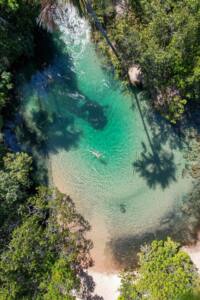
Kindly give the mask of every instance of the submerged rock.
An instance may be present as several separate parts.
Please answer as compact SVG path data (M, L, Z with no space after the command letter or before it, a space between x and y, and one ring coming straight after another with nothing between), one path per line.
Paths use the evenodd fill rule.
M126 205L124 204L120 204L120 209L121 213L126 213Z

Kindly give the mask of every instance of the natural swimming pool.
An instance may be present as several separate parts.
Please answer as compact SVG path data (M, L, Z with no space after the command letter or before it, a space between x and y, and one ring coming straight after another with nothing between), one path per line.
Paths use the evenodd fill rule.
M94 45L90 41L90 30L87 22L81 20L73 9L65 25L61 27L61 35L55 35L54 40L57 50L51 63L44 68L34 73L31 78L21 88L22 99L21 112L29 127L34 127L34 131L47 148L50 170L53 183L63 192L70 194L80 212L92 225L91 237L94 242L94 249L93 253L97 270L112 270L125 262L135 242L148 234L154 234L158 229L165 231L171 221L174 211L178 211L179 206L185 194L189 191L191 179L182 177L182 173L185 163L182 153L184 148L184 142L179 137L171 126L160 117L152 113L148 103L144 102L142 93L136 90L131 92L124 88L120 82L116 80L110 70L106 69L101 60L96 53ZM141 104L143 121L147 124L145 128L136 104L136 96Z

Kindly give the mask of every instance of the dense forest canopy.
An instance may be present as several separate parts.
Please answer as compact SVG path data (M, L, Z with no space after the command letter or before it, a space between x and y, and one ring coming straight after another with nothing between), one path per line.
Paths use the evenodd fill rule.
M5 1L1 0L0 3L0 114L3 109L5 110L8 103L12 95L13 83L13 79L14 65L19 64L20 60L24 61L24 58L28 58L33 57L34 53L35 44L34 43L34 33L36 26L36 18L39 12L39 5L35 2L27 1ZM0 130L4 122L1 113L0 122Z
M89 229L89 225L76 211L73 203L70 198L60 193L56 190L52 190L45 187L40 187L34 196L28 199L25 204L20 207L20 223L12 232L10 241L5 250L1 253L0 260L0 283L1 289L0 293L1 299L41 299L74 299L79 292L85 295L86 300L88 296L87 286L81 285L81 276L84 277L84 271L92 262L89 253L92 243L84 238L85 231Z

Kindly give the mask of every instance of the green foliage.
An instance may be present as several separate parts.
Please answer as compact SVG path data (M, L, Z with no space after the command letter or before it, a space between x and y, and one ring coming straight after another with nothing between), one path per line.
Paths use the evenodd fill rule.
M5 72L5 71L0 74L0 112L5 105L9 98L9 93L13 86L11 82L11 74L9 72Z
M1 13L2 11L0 22L0 72L4 71L14 63L18 59L22 56L26 56L29 57L33 55L34 47L34 41L33 32L36 25L35 19L37 15L38 11L38 7L35 1L31 2L25 2L21 0L15 1L3 1L3 3L0 3Z
M175 123L174 124L179 120L181 119L182 115L184 112L184 108L187 102L188 101L184 99L180 99L182 98L178 96L174 96L172 99L172 100L168 106L168 113L166 114L165 115L167 119L171 121L171 123Z
M185 108L185 101L199 101L200 97L200 45L199 41L200 23L200 4L199 0L160 1L158 0L128 0L129 3L122 16L113 17L111 22L104 22L104 25L122 60L121 72L112 52L106 51L112 62L116 67L122 77L124 74L123 70L128 68L133 64L138 64L141 68L143 74L144 84L154 101L155 106L171 121L174 123L181 118ZM157 95L161 94L165 95L167 89L177 90L181 96L171 101L164 99L158 102ZM103 48L107 47L102 39ZM102 21L105 13L102 9ZM97 2L95 1L97 7L100 7Z
M168 238L166 241L153 241L151 245L142 247L139 256L139 268L137 274L127 273L122 274L122 282L119 300L140 300L144 299L153 300L174 300L181 299L189 294L192 294L196 284L197 274L195 269L188 255L179 249L179 245Z
M1 163L0 170L0 212L1 218L0 218L1 252L6 242L9 237L10 233L14 227L16 222L18 219L18 210L20 206L23 202L27 196L31 183L30 179L30 175L32 168L32 158L25 153L8 153L0 162Z
M80 283L74 271L70 266L70 262L65 258L61 258L56 261L56 262L52 268L50 281L48 282L47 283L44 287L47 291L44 295L43 299L47 300L56 299L61 300L65 299L70 300L74 300L76 299L73 293L69 293L69 291L72 291L79 288L79 283ZM62 293L60 292L61 288L62 286Z
M9 173L10 178L12 178L16 181L22 186L20 187L26 188L30 187L30 182L29 175L31 170L32 170L31 166L32 162L32 158L27 154L22 152L18 153L9 153L3 158L4 166L4 170L8 173Z
M5 206L6 211L8 208L8 206L12 206L15 202L23 198L24 193L30 186L30 180L29 175L31 170L31 166L32 160L26 153L8 153L3 159L3 166L0 172L0 192L1 206Z
M12 10L16 9L18 6L18 4L16 0L0 0L0 5L5 8L6 7L7 7Z
M10 92L14 86L12 81L13 75L13 64L19 64L21 59L32 56L34 52L34 31L36 24L35 20L38 12L38 6L37 1L9 0L0 0L0 12L1 10L0 19L0 113L1 115L3 113L1 109L7 106L12 95ZM0 115L1 123L3 123L3 117ZM0 130L3 125L3 124L0 124Z
M85 231L89 229L89 225L76 211L73 203L70 198L60 193L56 190L44 187L40 187L35 196L31 197L21 210L22 218L21 225L14 229L11 240L6 250L1 254L0 261L0 299L33 299L33 294L35 299L62 299L71 300L75 299L74 292L78 294L80 287L80 275L82 272L82 267L87 268L91 263L89 252L92 245L90 241L86 240L84 236Z

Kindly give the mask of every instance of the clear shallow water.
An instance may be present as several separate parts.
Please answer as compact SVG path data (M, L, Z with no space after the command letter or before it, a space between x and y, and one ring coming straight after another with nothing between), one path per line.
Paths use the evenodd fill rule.
M37 136L38 145L47 146L52 179L55 185L62 191L71 195L79 210L88 220L92 226L91 236L94 242L94 256L97 270L113 270L119 262L123 264L134 241L141 238L148 233L154 233L158 230L166 230L171 220L173 211L178 212L178 208L185 194L190 190L190 179L182 178L182 170L185 164L182 154L184 144L170 127L162 120L153 115L147 105L142 105L143 113L149 136L148 138L135 103L136 96L143 104L140 92L131 93L122 89L120 82L116 81L110 73L103 68L92 44L89 40L89 28L86 22L81 20L72 9L66 19L65 26L61 26L61 35L54 38L56 46L58 50L52 63L43 70L35 73L27 83L21 88L22 100L21 112L28 126ZM90 151L99 151L103 156L98 160Z

